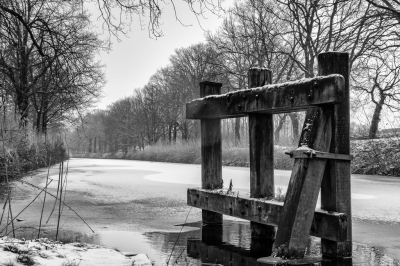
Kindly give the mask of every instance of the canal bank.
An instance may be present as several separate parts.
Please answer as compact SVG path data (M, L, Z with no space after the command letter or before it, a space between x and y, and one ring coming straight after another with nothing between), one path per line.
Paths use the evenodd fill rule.
M200 238L201 234L196 226L184 227L180 233L181 227L175 225L184 223L188 214L187 223L195 223L200 220L200 212L196 208L191 209L186 204L186 191L188 187L197 187L200 182L200 165L175 164L120 160L72 159L69 163L68 170L65 202L70 206L93 228L95 234L68 208L62 209L60 240L71 242L85 242L102 245L128 252L145 253L158 265L164 265L170 258L186 257L187 238ZM398 260L400 230L396 230L400 223L400 202L398 194L400 184L388 177L361 176L352 175L354 241L359 244L356 249L361 250L371 258L390 257ZM237 220L228 220L224 234L224 242L246 250L250 248L248 224ZM37 230L33 229L29 232L28 227L38 227L43 198L39 197L20 217L22 221L15 224L19 231L26 236L31 233L31 238L37 238ZM224 167L223 172L225 186L229 185L232 178L233 188L244 195L248 186L249 169L240 167ZM38 191L25 183L16 182L13 192L13 209L16 214L32 201ZM57 221L58 205L47 223L44 223L41 237L53 237ZM24 180L40 187L44 186L47 171L43 170L29 177ZM283 189L289 180L290 172L275 170L275 183ZM51 200L46 203L44 216L47 221L55 201ZM56 168L51 168L50 178L58 179L58 173ZM55 194L57 187L57 182L53 181L48 191Z

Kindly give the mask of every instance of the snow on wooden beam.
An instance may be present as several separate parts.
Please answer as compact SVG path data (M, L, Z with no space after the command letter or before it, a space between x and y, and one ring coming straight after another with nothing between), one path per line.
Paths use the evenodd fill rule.
M318 77L279 84L268 85L257 88L240 90L220 95L213 95L198 99L186 104L186 119L201 119L222 118L237 117L244 116L248 113L282 113L303 110L313 107L340 103L343 99L343 92L345 84L343 76L334 73L334 75Z
M222 189L212 190L193 188L189 188L187 192L187 204L190 206L247 220L258 223L276 226L278 225L283 209L283 203L269 200L252 198L237 195L236 193L228 193ZM345 241L347 238L347 218L346 214L333 212L329 212L322 210L315 210L314 216L310 232L310 235L334 241Z

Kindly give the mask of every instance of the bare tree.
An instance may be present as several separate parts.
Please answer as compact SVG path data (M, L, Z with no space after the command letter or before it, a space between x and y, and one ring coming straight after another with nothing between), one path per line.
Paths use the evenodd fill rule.
M355 90L359 92L358 98L365 96L369 98L373 107L372 118L370 124L368 137L372 139L376 138L382 114L385 108L390 111L400 112L400 70L398 66L400 62L400 54L398 50L393 49L382 53L372 54L359 61L359 66L357 67L353 76L353 86Z
M119 33L126 34L135 18L139 18L141 24L146 23L150 36L159 37L163 35L160 21L165 7L171 7L175 13L176 20L180 21L177 11L176 4L173 0L167 1L160 1L148 0L144 1L128 0L70 0L66 1L60 0L49 1L43 0L29 0L25 1L19 0L0 0L0 17L12 17L19 22L26 32L26 36L41 56L45 56L46 52L43 48L35 31L40 28L52 32L51 25L46 21L46 16L53 18L58 16L57 12L61 11L63 6L73 6L80 10L85 10L88 5L93 5L99 10L103 23L103 28L109 32L111 36L115 36L118 38ZM216 14L222 10L220 0L196 0L192 1L184 1L187 5L188 9L197 17L203 15L206 10ZM26 5L36 4L40 7L33 20L20 8ZM54 12L46 12L50 10ZM182 26L185 23L181 22Z
M7 7L14 12L1 12L0 19L0 70L8 81L8 91L15 101L15 105L20 117L20 126L26 127L29 119L34 121L33 126L40 132L45 133L49 123L58 119L67 118L72 110L78 110L91 102L99 95L99 91L104 81L101 66L94 59L95 54L102 45L97 36L89 30L90 23L88 13L69 3L64 4L54 1L44 3L40 0L20 1L14 1L2 0L0 4L2 9ZM28 23L28 29L24 23Z
M289 80L301 78L301 73L295 62L287 55L280 51L287 49L281 39L281 32L286 32L288 25L270 13L275 7L271 1L264 2L252 0L243 3L236 3L233 8L229 10L228 15L219 29L215 34L207 34L207 40L214 45L223 58L223 67L228 76L228 81L232 89L246 88L247 70L252 67L265 67L271 69L273 73L273 82L283 82ZM290 116L292 123L294 138L297 139L299 130L298 113L291 113ZM235 125L235 136L238 136L240 122L237 118Z
M400 1L398 0L367 0L367 1L379 10L379 14L385 17L392 18L396 20L400 23Z
M199 98L199 84L201 81L208 80L218 81L221 77L222 73L219 61L220 59L213 47L207 44L200 43L184 48L176 49L174 54L170 58L172 71L170 73L172 76L170 80L173 83L170 85L180 90L182 97L182 109L187 102L195 98ZM195 139L199 137L200 129L199 122L190 122L185 119L185 113L182 111L179 123L179 128L182 134L182 139L188 140L193 131Z

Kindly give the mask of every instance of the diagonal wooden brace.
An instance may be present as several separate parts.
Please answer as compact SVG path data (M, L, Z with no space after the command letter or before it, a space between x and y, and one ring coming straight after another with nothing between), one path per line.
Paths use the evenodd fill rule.
M289 158L298 159L303 159L303 158L307 159L317 158L328 159L341 160L350 161L353 159L353 155L340 154L332 153L317 151L307 147L303 146L297 149L289 151L284 152L291 157Z
M307 247L308 238L317 202L319 192L327 161L327 159L321 158L316 158L312 160L297 158L295 161L283 207L283 211L278 226L274 247L275 256L294 259L303 258ZM308 111L306 115L305 124L311 125L307 131L303 130L299 143L300 147L306 146L320 150L329 151L332 137L332 109L326 108L318 108ZM302 150L305 151L310 151L310 156L312 159L312 154L310 150Z

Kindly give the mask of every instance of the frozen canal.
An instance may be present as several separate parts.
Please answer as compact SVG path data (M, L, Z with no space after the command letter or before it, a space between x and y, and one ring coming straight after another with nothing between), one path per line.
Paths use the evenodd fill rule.
M184 223L186 218L188 223L200 221L200 211L186 206L186 188L200 186L200 165L173 164L123 160L71 159L68 166L66 202L94 229L94 234L69 208L63 207L61 222L63 240L79 240L106 245L124 251L146 254L159 265L167 261L176 242L171 260L186 256L185 250L187 237L198 237L199 233L196 227L185 227L177 242L178 233L182 228L175 225ZM400 178L392 177L352 175L353 242L360 243L357 248L362 250L364 245L373 246L366 253L368 260L380 258L383 253L396 260L384 265L396 265L400 259ZM37 228L39 221L43 197L40 197L18 217L24 221L15 223L20 236L37 237ZM225 225L224 240L246 249L249 245L248 223L230 219ZM238 190L242 194L248 193L249 181L249 168L223 167L224 185L228 186L230 180L233 180L233 190ZM13 192L13 212L14 216L33 199L38 192L27 185L16 182ZM290 177L290 171L275 170L275 186L285 189ZM41 187L45 186L47 170L27 178L26 181ZM57 219L58 210L57 205L52 216L44 228L47 234L53 234ZM54 203L53 199L48 197L44 214L44 224L49 216ZM50 170L50 178L58 179L58 166ZM48 191L56 195L57 182L53 181Z

